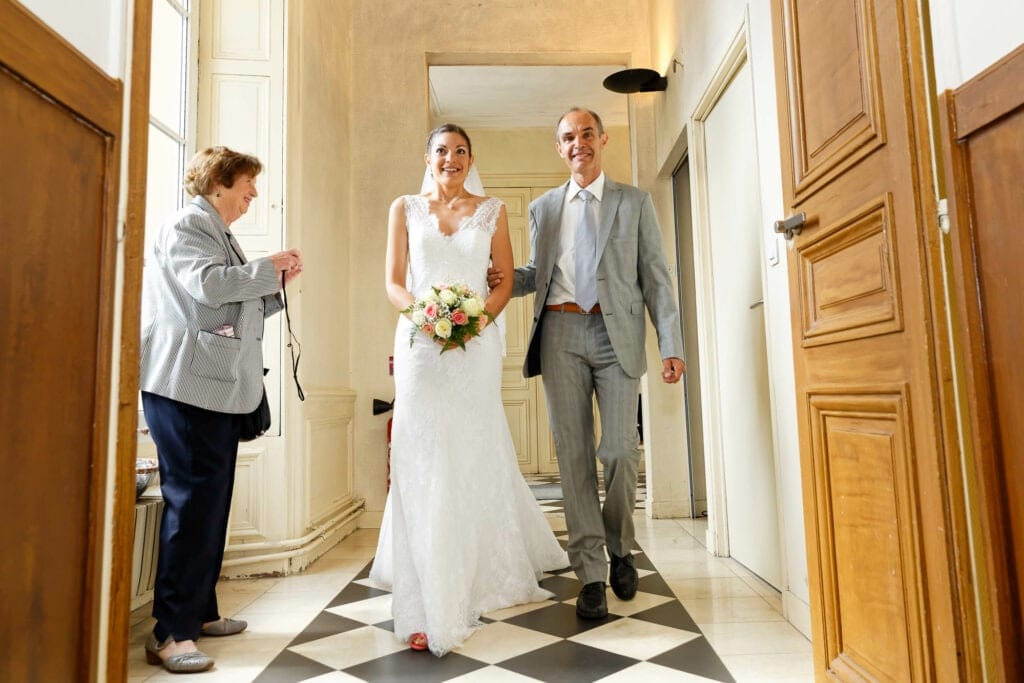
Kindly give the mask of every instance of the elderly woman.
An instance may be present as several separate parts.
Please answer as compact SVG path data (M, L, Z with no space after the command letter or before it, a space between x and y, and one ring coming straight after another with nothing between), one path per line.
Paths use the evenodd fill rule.
M210 669L214 660L197 649L194 641L200 636L229 636L246 629L246 622L220 617L215 589L222 561L240 432L240 416L253 411L263 398L262 342L265 318L282 309L277 290L302 272L302 257L296 248L248 262L230 230L231 224L246 213L257 194L255 179L263 168L258 158L216 146L195 154L185 174L185 188L194 199L161 226L144 271L140 385L145 418L158 452L164 506L153 611L156 627L145 645L147 660L179 674Z

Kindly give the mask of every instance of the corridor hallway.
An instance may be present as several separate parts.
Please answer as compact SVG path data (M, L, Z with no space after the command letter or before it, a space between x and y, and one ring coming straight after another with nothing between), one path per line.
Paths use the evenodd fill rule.
M650 520L638 500L636 561L640 576L640 592L632 602L620 602L608 591L610 616L594 623L576 619L573 604L580 587L571 570L546 575L541 584L556 594L553 600L515 607L485 615L485 625L455 651L440 659L397 642L391 633L390 595L367 578L379 530L358 529L301 574L280 578L221 581L217 588L223 615L247 619L250 628L238 637L202 640L199 647L216 659L216 667L197 680L265 683L377 681L610 681L656 683L661 681L813 682L811 643L782 618L780 594L730 558L715 558L702 546L707 520ZM132 614L128 682L181 680L180 676L146 665L142 646L153 625L148 604ZM565 525L560 500L539 502L560 541L565 544Z

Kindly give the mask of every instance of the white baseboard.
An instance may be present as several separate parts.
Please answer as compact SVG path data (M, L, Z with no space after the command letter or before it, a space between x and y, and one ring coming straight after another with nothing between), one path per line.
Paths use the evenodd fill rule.
M783 611L786 618L793 626L810 640L812 636L812 630L810 610L810 606L790 591L787 590L782 592L783 607Z
M358 521L358 528L367 528L378 529L381 527L383 515L383 511L375 511L365 510Z
M265 576L282 576L300 572L358 528L358 523L362 510L362 499L353 502L349 509L324 526L322 532L315 535L310 534L302 540L301 545L295 545L287 541L280 542L285 549L278 551L255 550L249 553L244 552L244 546L233 546L233 552L227 554L221 569L221 576L227 578L251 578Z
M654 519L671 519L686 518L690 516L690 508L687 500L653 501L647 500L647 512L648 516Z

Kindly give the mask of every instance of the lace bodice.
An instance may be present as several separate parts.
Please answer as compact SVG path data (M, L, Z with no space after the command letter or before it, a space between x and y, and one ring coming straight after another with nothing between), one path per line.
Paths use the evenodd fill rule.
M498 198L489 198L480 203L472 215L462 218L457 231L450 236L440 232L437 217L429 213L428 199L418 195L405 196L406 221L409 245L409 268L408 289L416 297L427 287L443 283L464 282L485 298L487 293L486 273L491 253L491 239L496 229L498 215L503 204Z

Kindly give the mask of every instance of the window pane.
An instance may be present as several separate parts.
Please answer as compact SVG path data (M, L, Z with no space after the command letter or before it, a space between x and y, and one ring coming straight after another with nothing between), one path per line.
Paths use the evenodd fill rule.
M149 145L147 179L146 220L146 236L145 255L147 259L151 257L153 241L160 225L178 209L182 206L183 182L183 151L180 145L159 129L150 124L149 129Z
M183 77L185 62L185 44L184 40L185 20L166 0L154 0L152 26L150 105L150 114L170 129L183 135L185 82Z

